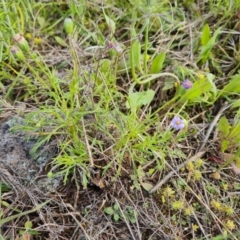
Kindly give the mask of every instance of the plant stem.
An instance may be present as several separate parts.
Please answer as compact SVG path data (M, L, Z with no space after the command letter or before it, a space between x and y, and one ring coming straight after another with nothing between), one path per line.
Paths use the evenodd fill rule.
M147 17L146 22L145 37L145 44L144 49L145 47L144 54L144 72L146 75L148 70L147 67L147 58L148 44L149 40L148 42L149 34L149 17Z

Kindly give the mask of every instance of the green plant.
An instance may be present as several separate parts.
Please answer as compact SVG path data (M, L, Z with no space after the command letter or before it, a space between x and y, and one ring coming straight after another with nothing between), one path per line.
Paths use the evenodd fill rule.
M239 163L238 157L240 153L238 152L240 136L240 122L238 122L231 126L225 116L223 116L219 121L218 125L220 145L220 149L223 154L226 151L233 153L236 151L236 163L239 168L240 161Z
M121 210L119 205L118 204L114 204L113 207L106 207L104 210L105 213L112 216L115 221L119 221L119 219L124 220L124 219L129 220L132 224L136 223L136 219L137 213L132 207L126 207L126 209L125 210Z
M39 235L39 232L36 230L32 229L33 225L31 221L26 221L24 225L24 228L26 229L22 230L19 231L20 235L24 236L27 235L33 236L35 235Z
M29 214L37 211L43 207L52 200L48 200L40 204L34 208L30 210L23 212L22 212L19 210L14 208L15 211L20 212L20 213L7 217L3 218L2 213L1 211L0 220L0 226L1 226L6 223L17 218L22 217L20 216L25 216ZM5 204L7 207L11 208L11 206L6 203ZM1 194L0 197L1 199Z
M219 36L221 29L222 28L219 28L217 29L212 37L210 37L210 29L208 24L206 24L203 29L202 31L201 42L201 51L197 59L197 63L200 62L203 64L210 58L212 58L211 53L212 49L216 43L217 39L218 35Z
M2 198L2 193L8 191L9 189L6 184L2 183L1 179L0 182L0 225L1 227L5 224L20 217L25 216L34 212L36 212L42 208L52 200L48 200L38 205L32 209L27 211L22 211L18 209L13 205L13 206L6 201L5 202ZM35 235L39 234L39 232L35 230L32 229L32 223L31 221L27 221L25 224L25 230L20 230L20 234L23 235L29 234L30 235ZM13 212L17 212L18 213L10 216L6 216L5 218L4 214L3 207L7 209L11 209ZM0 239L1 239L5 240L4 239L0 232Z
M157 213L149 216L150 229L141 218L137 219L135 209L118 205L117 199L112 207L105 208L105 213L116 221L131 222L138 220L139 225L128 224L129 230L134 227L132 238L142 238L157 235L166 234L172 239L199 238L205 234L205 239L214 239L219 234L235 238L233 231L239 228L239 218L237 214L238 198L238 186L230 180L229 171L223 167L230 164L235 168L239 165L239 91L239 45L238 38L240 1L215 0L205 1L197 4L191 0L177 1L145 0L106 0L103 5L98 1L75 0L50 2L46 1L23 0L11 1L1 0L0 15L1 24L0 37L0 95L5 101L1 101L0 119L13 114L20 114L24 119L24 123L14 129L25 131L38 141L31 151L31 157L37 160L43 147L55 144L58 151L53 159L47 163L42 173L49 177L62 176L63 183L78 196L80 192L88 191L95 197L76 199L64 198L64 205L77 211L79 204L86 206L83 218L91 225L92 202L98 193L87 189L95 177L107 181L104 187L120 183L135 194L141 196L149 209L142 209L140 201L135 208L146 215L157 209ZM182 163L192 156L200 143L207 124L211 123L218 105L223 100L232 106L218 124L220 152L223 156L226 165L220 165L221 171L215 168L216 163L206 162L211 150L219 151L214 144L202 159L186 164L184 169L178 170ZM76 229L76 237L81 230L89 240L100 235L87 231L93 226L87 226L67 209L68 217L76 220L80 230ZM155 187L158 180L167 179L164 186L158 188L158 195L151 194L151 201L145 197L145 192ZM16 211L16 215L21 213L17 207L9 205L8 201L2 200L1 206ZM31 224L22 228L21 233L27 236L34 230ZM116 196L115 188L108 187L111 196ZM217 201L208 203L214 196L219 196ZM31 218L33 214L27 214L30 222L36 223ZM113 201L106 200L105 206L110 206ZM58 210L55 206L55 212L64 210L61 204ZM169 219L169 213L174 211L175 215ZM62 224L61 219L56 216L56 222ZM25 106L18 109L19 102ZM234 118L234 123L229 122L229 118ZM135 231L140 235L135 237ZM213 170L213 174L207 174Z

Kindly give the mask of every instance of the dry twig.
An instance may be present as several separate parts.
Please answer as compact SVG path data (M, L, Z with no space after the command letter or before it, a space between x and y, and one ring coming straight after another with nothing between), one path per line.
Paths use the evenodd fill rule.
M229 103L228 105L224 105L219 111L211 123L206 134L202 143L200 147L197 152L200 152L205 146L213 129L216 125L223 112L231 106Z
M184 162L180 164L174 169L173 168L171 172L170 172L160 181L149 191L149 193L153 193L158 189L164 184L175 174L188 163L191 162L192 162L200 158L201 158L206 151L202 151L200 152L199 152L190 158L188 159ZM172 168L167 162L165 163L170 166Z

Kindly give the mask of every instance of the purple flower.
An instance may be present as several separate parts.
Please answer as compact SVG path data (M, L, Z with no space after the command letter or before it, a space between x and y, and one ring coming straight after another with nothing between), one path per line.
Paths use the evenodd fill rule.
M107 41L106 45L107 47L107 48L111 49L115 49L116 52L121 53L123 50L120 45L111 41Z
M172 119L172 120L170 124L170 126L176 130L180 130L184 128L185 124L184 126L184 122L180 117L176 116Z
M21 48L20 50L17 46L12 46L11 50L10 50L12 54L18 58L19 60L24 61L25 59L25 57L22 51L21 52Z
M189 79L185 79L187 80L183 81L182 85L185 89L189 89L192 88L193 84Z

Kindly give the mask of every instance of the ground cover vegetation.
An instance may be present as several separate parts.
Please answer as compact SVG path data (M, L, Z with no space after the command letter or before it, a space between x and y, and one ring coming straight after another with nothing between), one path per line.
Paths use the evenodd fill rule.
M17 116L22 119L10 129L12 134L25 134L26 142L34 140L34 144L29 154L33 162L47 149L52 149L53 157L41 165L38 174L42 178L59 181L55 189L40 189L35 178L23 180L17 171L5 166L7 159L1 159L0 182L0 239L175 239L240 239L240 182L239 178L240 168L240 102L239 98L240 86L239 62L240 56L240 0L183 1L151 0L96 0L92 1L78 0L35 1L31 0L0 0L0 16L1 21L0 36L0 118L2 123L8 117Z

